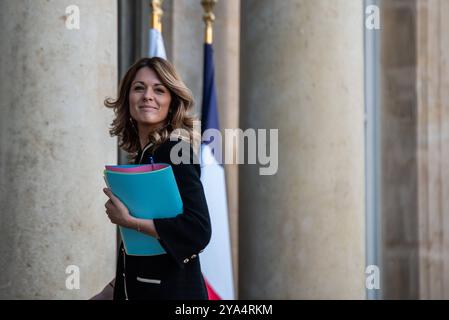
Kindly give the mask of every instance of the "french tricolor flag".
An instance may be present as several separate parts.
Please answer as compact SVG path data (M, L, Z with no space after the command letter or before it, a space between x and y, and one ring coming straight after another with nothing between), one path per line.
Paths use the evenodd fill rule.
M207 141L203 141L201 148L201 180L203 185L211 220L212 230L212 236L210 242L206 248L201 254L201 265L207 288L210 300L234 300L234 290L232 266L232 260L229 227L227 202L226 187L224 167L217 158L221 160L221 153L218 157L213 152ZM211 44L205 43L204 52L204 74L201 133L208 129L219 129L219 121L214 76L213 49ZM216 152L221 152L221 150L213 150Z

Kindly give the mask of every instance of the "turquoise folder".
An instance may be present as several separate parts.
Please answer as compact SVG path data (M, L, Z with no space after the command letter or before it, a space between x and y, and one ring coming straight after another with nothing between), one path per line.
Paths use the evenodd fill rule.
M153 171L141 173L127 173L104 170L105 180L108 186L116 197L120 199L126 206L133 217L144 219L167 218L175 217L183 212L183 204L171 166L167 165L165 168ZM157 239L132 229L119 226L125 250L128 255L148 256L164 254L166 252Z

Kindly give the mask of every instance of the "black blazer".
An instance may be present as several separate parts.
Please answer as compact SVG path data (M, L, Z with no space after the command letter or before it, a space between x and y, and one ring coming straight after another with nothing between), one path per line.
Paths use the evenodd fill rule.
M211 227L208 209L200 177L200 164L173 164L170 158L170 152L173 146L180 142L190 151L189 160L193 163L197 158L189 144L179 139L176 141L168 140L158 147L153 154L144 148L144 153L139 152L135 164L149 164L152 156L154 163L166 163L171 164L183 203L183 213L173 218L161 219L154 219L155 227L160 237L159 242L168 254L153 256L130 256L125 253L121 243L117 264L114 299L208 299L207 292L201 271L199 255L209 242L211 237Z

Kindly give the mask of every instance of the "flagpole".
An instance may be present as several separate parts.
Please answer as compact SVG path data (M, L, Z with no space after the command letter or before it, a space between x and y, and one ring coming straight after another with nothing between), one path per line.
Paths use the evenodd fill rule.
M147 57L159 57L165 59L167 58L164 44L162 34L162 19L163 13L162 6L163 0L152 0L150 3L151 10L150 21L150 26L148 36L148 48Z
M162 32L162 24L161 19L163 14L162 5L163 0L152 0L150 4L150 5L152 9L152 13L150 21L150 28L152 28L160 32Z
M204 12L203 19L205 23L205 43L208 44L212 44L213 40L213 23L215 19L215 16L213 12L213 8L214 6L217 2L217 0L202 0L201 5L203 6Z

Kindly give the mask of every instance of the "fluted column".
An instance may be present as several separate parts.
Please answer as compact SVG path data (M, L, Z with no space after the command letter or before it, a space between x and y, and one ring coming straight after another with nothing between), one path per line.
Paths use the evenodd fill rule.
M102 106L104 97L115 95L117 83L117 0L78 1L8 0L0 2L0 78L0 140L0 238L0 299L88 299L114 277L115 266L115 228L106 217L103 205L107 199L101 190L104 185L102 170L105 163L117 162L116 140L109 137L108 128L113 114ZM76 281L66 281L68 277L75 276L75 269L67 269L71 264L79 268L79 290ZM79 9L79 30L75 27L76 12L65 9L74 3ZM76 28L67 29L67 23Z
M242 129L279 129L279 171L273 176L260 176L258 166L250 165L240 166L239 175L240 204L239 263L240 298L249 299L285 298L290 299L315 298L365 298L364 149L363 48L363 2L342 0L304 0L274 1L244 0L242 5L240 117Z
M382 264L381 268L382 276L382 298L387 299L418 299L420 290L419 277L420 270L419 263L419 200L417 149L417 96L416 92L417 74L416 64L417 60L417 27L416 0L382 0L381 2L380 65L380 128L381 176L380 180L381 198L380 204L382 227Z
M449 93L447 89L449 85L449 61L447 55L449 48L449 36L447 32L449 23L446 17L449 10L449 2L444 0L433 0L429 1L417 0L417 65L416 69L417 99L417 117L416 121L417 131L417 185L418 204L419 252L419 285L419 299L449 299L449 200L447 196L449 189Z

